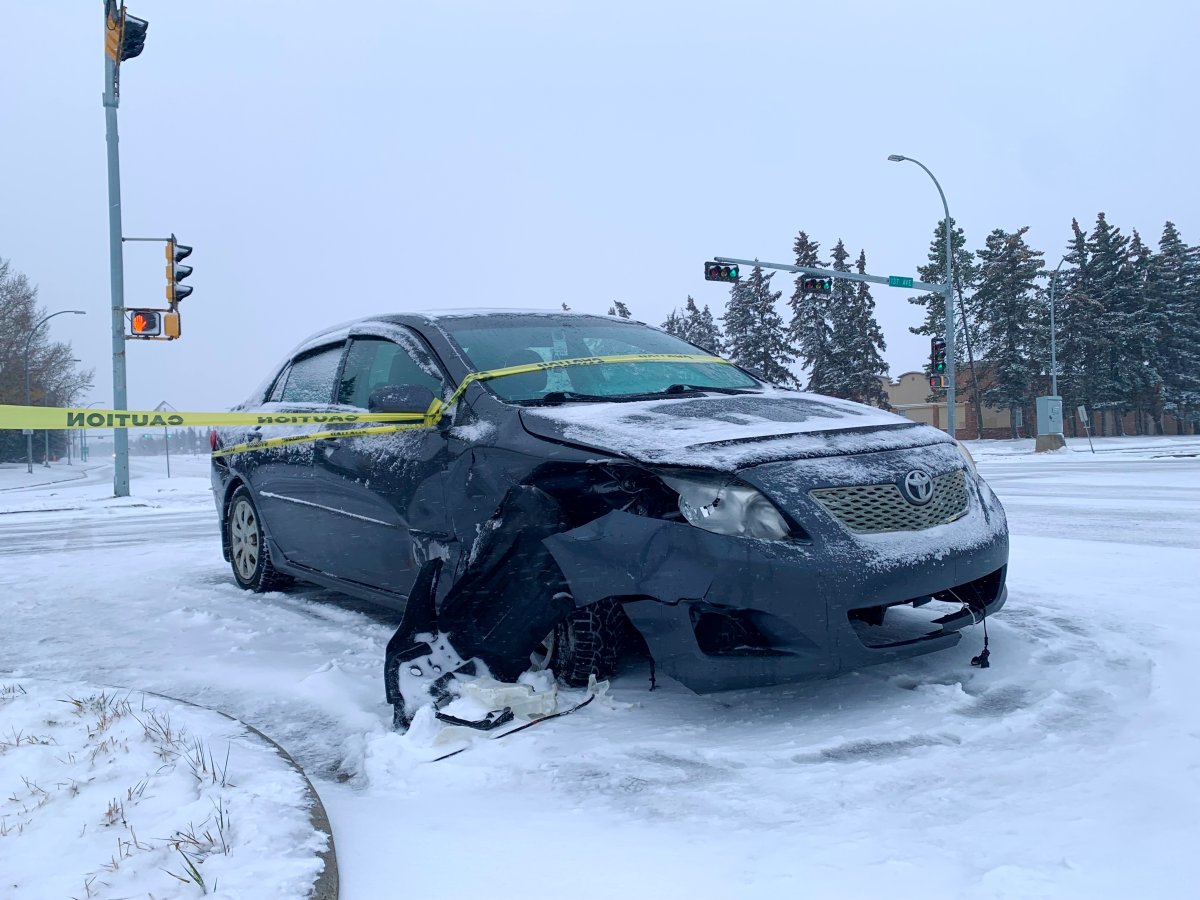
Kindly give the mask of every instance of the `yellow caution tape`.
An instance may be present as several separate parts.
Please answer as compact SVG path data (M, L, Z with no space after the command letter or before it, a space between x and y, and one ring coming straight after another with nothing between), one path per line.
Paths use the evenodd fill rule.
M426 418L422 413L315 413L277 412L247 413L176 412L16 406L0 405L0 429L131 428L147 427L232 426L325 424L345 424L369 422L420 422Z
M366 436L374 436L393 433L404 430L425 429L432 426L423 422L409 424L381 425L370 428L329 431L276 438L263 439L216 449L212 453L212 457L222 457L240 453L311 442L349 437Z
M510 376L568 367L617 363L682 362L733 365L728 360L706 355L674 354L628 354L554 360L469 373L445 402L435 399L426 413L300 413L296 412L220 413L111 410L0 405L0 429L130 428L149 427L207 427L297 425L356 425L362 423L386 423L375 427L331 430L299 435L258 440L216 450L212 455L217 457L293 444L357 436L374 436L406 430L434 427L439 423L445 411L456 403L472 383Z
M464 379L444 405L447 408L455 404L471 383L514 375L525 374L559 368L616 363L673 362L711 363L733 365L729 361L718 357L703 355L677 354L627 354L553 360L469 373Z

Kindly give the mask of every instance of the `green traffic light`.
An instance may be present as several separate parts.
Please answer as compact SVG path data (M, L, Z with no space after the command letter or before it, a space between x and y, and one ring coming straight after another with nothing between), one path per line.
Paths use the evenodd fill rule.
M729 269L729 276L734 279L737 279L739 276L738 266L731 266Z

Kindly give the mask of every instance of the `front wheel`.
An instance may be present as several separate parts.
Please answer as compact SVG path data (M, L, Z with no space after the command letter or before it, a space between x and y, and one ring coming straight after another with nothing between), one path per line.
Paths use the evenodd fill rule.
M226 522L231 567L237 584L244 589L260 592L276 590L286 585L291 579L275 571L260 518L250 493L245 486L240 486L235 492L231 501Z
M616 600L606 599L575 609L552 630L530 657L533 669L551 668L561 681L571 687L585 687L591 674L602 680L611 677L616 670L625 615L620 603Z

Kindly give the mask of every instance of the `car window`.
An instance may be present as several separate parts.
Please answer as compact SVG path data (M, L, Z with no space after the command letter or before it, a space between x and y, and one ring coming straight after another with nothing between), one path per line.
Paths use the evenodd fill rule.
M464 351L477 371L562 359L612 355L661 354L706 355L706 352L676 337L643 325L579 316L523 316L489 315L446 320L441 324ZM673 384L743 389L758 388L758 383L733 366L711 363L675 361L646 363L615 363L573 367L508 376L488 381L487 386L504 400L532 400L554 391L569 391L605 397L661 391Z
M355 338L348 353L339 386L338 403L366 409L372 392L382 387L392 385L414 385L427 387L439 398L443 392L443 385L440 379L431 373L432 367L427 360L417 360L403 347L391 341L373 338Z
M333 392L333 386L343 347L342 343L304 355L293 361L280 397L280 402L289 403L330 403Z
M276 378L270 391L266 399L267 402L280 402L282 399L283 391L290 369L290 363L283 368L283 369Z

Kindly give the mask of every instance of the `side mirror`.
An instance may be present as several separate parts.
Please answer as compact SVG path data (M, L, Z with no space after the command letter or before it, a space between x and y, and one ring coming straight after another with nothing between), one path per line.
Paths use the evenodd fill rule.
M368 402L368 412L373 413L426 413L435 398L433 393L428 387L415 385L388 385L377 389L370 394Z

